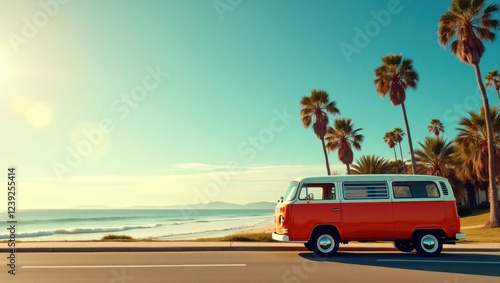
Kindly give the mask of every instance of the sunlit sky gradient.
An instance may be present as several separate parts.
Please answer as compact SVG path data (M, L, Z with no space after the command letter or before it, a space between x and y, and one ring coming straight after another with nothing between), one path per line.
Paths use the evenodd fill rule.
M113 207L174 205L213 201L244 203L256 201L275 201L283 192L291 178L325 174L324 160L320 142L310 129L304 129L299 118L300 99L314 88L326 90L337 104L343 117L349 117L365 136L362 151L355 151L355 156L374 154L393 159L393 152L383 141L384 133L396 127L404 128L401 108L392 106L388 98L383 99L375 92L373 71L388 53L403 53L403 57L412 59L420 77L417 91L407 91L406 105L415 148L428 135L427 126L432 118L439 118L445 124L445 137L454 138L458 119L469 109L478 110L481 104L473 69L460 61L437 43L437 21L448 9L450 1L419 0L335 1L264 0L100 1L2 1L0 12L0 128L3 137L0 148L0 162L5 170L1 179L6 183L7 166L17 166L19 186L19 208L65 208L83 205L107 205ZM500 68L499 42L486 44L487 50L480 65L484 76L490 70ZM330 156L332 170L343 174L345 170L334 151ZM349 45L358 49L347 56L340 47ZM499 102L493 89L488 89L491 104ZM405 139L403 150L408 158L408 146Z

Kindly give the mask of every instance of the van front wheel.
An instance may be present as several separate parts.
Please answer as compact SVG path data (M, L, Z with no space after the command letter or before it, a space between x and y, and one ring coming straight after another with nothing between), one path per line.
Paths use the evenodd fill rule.
M443 242L441 238L438 233L430 231L423 231L415 234L414 241L414 245L416 250L419 255L424 256L436 256L440 254L442 250Z
M318 256L323 257L327 257L332 256L338 251L339 245L340 240L338 234L334 231L324 230L322 229L315 232L312 239L312 243L314 244L314 253Z

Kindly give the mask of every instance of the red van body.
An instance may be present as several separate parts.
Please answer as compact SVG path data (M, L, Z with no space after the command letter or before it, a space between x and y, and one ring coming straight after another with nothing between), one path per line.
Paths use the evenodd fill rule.
M292 181L284 197L280 199L275 210L275 221L276 227L273 239L283 241L303 242L307 248L321 256L330 256L336 253L340 243L346 243L350 241L394 241L395 247L404 252L416 250L418 254L426 256L436 256L441 252L443 244L455 243L458 239L465 239L465 234L460 233L460 221L452 188L447 179L437 176L415 175L350 175L346 176L331 176L296 179Z

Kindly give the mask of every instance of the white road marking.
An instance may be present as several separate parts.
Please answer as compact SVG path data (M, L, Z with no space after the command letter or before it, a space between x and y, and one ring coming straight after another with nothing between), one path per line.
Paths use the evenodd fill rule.
M34 269L65 269L88 268L171 268L194 267L246 267L246 264L178 264L174 265L104 265L82 266L21 266L21 268Z
M500 262L490 261L464 261L444 260L413 260L393 259L377 259L377 261L382 262L411 262L430 263L456 263L475 264L500 264Z

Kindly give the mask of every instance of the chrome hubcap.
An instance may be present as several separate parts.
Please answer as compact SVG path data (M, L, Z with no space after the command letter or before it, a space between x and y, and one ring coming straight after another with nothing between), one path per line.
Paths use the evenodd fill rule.
M421 245L424 250L428 252L433 252L437 250L438 246L437 242L438 240L432 235L427 235L423 237L421 241Z
M334 239L329 235L322 235L322 236L318 238L317 245L319 250L324 253L328 253L332 251L334 247Z

